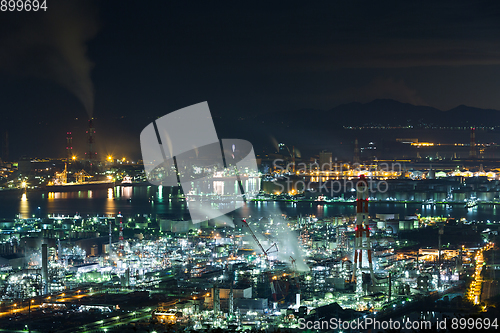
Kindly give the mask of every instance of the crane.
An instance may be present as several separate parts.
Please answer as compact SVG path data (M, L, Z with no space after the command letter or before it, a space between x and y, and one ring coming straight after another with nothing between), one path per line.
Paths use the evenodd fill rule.
M296 259L291 256L290 255L292 269L293 273L292 278L296 284L297 288L300 294L300 285L297 272L297 268Z
M247 219L242 219L243 224L248 228L254 240L257 244L265 256L266 260L266 261L269 265L269 254L271 253L278 252L278 249L276 243L273 243L266 251L250 227L246 220ZM275 289L272 275L271 271L267 271L268 278L272 295L274 302L277 302L277 294Z
M76 173L75 174L77 181L77 183L83 183L87 180L85 179L88 178L94 177L90 175L82 169L80 172Z
M291 256L290 255L292 270L295 271L297 270L296 259Z

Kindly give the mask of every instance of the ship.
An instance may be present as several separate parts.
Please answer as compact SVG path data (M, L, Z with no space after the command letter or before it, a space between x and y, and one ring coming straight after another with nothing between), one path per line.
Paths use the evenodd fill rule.
M471 199L467 201L464 208L472 208L478 205L478 204L477 200L473 199Z
M47 184L45 187L46 190L52 192L64 192L86 190L102 189L114 187L114 182L109 180L103 181L91 181L79 183L75 183L53 184Z

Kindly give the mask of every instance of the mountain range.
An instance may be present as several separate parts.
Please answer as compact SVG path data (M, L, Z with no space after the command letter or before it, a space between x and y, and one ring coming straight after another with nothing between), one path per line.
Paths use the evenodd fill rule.
M500 126L500 111L476 108L463 105L444 111L428 106L419 106L386 99L379 99L368 103L350 103L340 105L328 110L306 109L279 112L247 114L236 113L232 116L217 117L214 111L214 122L219 138L237 138L249 140L254 146L256 153L269 153L275 151L278 143L282 142L301 150L305 154L315 154L322 150L345 150L345 155L352 154L352 145L356 137L361 143L372 141L393 140L397 137L417 137L422 140L429 140L466 142L468 134L458 131L429 131L425 129L440 127L461 127L484 126L491 127ZM21 156L37 156L64 157L66 153L66 131L72 131L74 153L81 158L86 150L86 117L75 117L78 113L72 109L71 103L59 101L52 113L26 117L21 109L5 113L0 124L0 146L2 148L6 130L9 136L10 156L15 159ZM127 115L121 116L99 111L94 122L96 129L96 148L99 154L109 154L137 159L141 158L139 138L141 130L152 121L164 114L152 115ZM352 131L347 127L396 126L413 128L413 133L406 129L387 131L374 130ZM477 140L485 142L497 142L496 131L488 131L477 132Z
M318 126L333 128L368 126L410 126L414 128L447 127L489 127L500 126L500 111L491 109L482 109L463 105L444 111L428 106L418 106L389 99L377 99L367 103L354 102L340 105L328 110L304 109L287 112L277 112L269 114L256 116L252 120L259 122L279 124L291 127L303 126L305 121L314 123Z

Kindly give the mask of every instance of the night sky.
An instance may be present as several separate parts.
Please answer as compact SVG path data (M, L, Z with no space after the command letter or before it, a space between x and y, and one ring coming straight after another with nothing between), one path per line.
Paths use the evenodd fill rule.
M0 109L2 113L1 131L9 130L11 156L64 156L64 138L67 130L82 131L89 113L96 118L96 127L101 139L98 146L101 153L137 155L139 131L155 118L180 108L207 100L214 116L229 119L304 108L329 109L343 103L364 102L385 98L447 110L462 104L483 108L500 109L500 5L497 1L402 1L386 2L362 1L310 3L292 2L270 4L251 2L203 3L172 3L168 1L63 1L47 0L47 13L26 13L0 12ZM74 135L75 147L83 152L84 134Z

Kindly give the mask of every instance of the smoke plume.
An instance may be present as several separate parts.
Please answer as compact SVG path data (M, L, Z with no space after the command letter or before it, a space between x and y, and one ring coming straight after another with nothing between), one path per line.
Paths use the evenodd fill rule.
M251 226L253 229L256 236L265 248L271 246L274 242L277 245L278 251L271 254L271 256L290 265L292 269L301 272L310 270L306 263L306 254L299 241L299 235L288 226L288 222L281 217L281 210L271 208L266 211L272 216L273 223L271 227L269 219L262 219L257 226L253 225ZM246 236L245 240L253 244L254 248L258 249L257 245L251 236ZM291 265L292 257L295 261L295 267ZM269 237L264 236L265 233L270 233Z
M96 8L93 1L77 0L53 0L47 3L48 8L46 12L41 11L25 13L12 13L13 15L2 15L1 27L3 32L0 36L0 70L4 71L16 76L33 77L52 81L60 85L72 93L79 99L89 116L92 117L94 101L94 91L91 79L92 64L87 55L87 42L94 37L98 29L97 21Z

